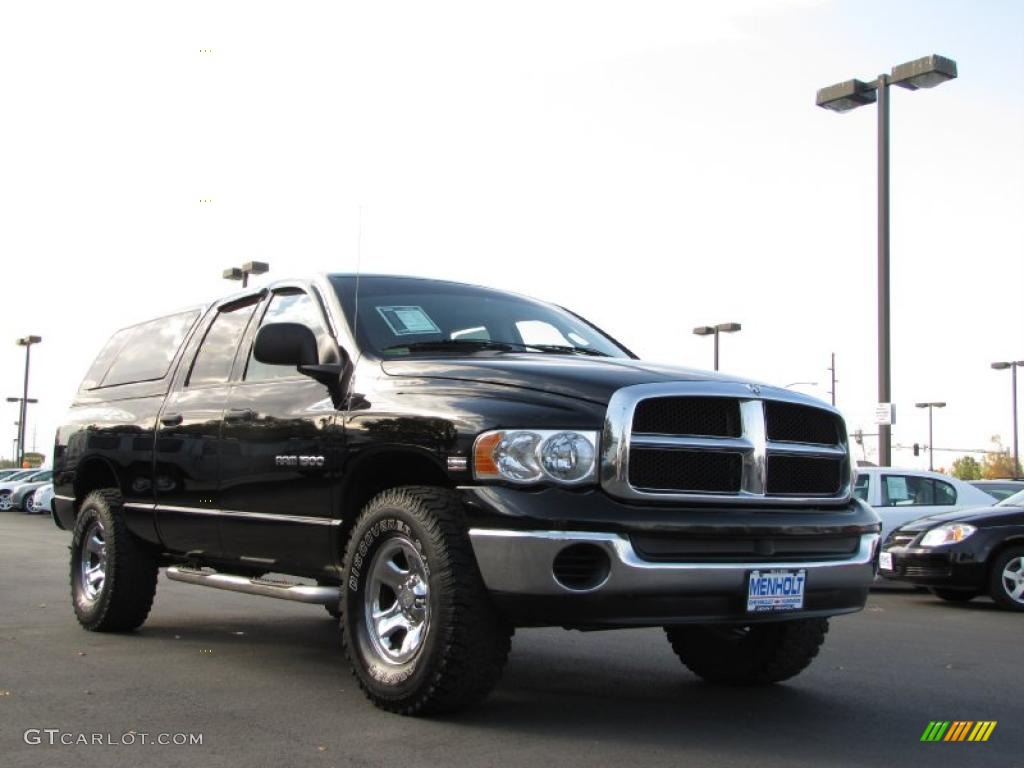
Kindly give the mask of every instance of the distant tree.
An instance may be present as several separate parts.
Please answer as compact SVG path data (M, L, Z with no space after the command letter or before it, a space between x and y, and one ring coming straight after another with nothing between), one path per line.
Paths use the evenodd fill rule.
M951 473L953 476L962 480L977 480L982 478L983 471L982 466L976 459L971 456L963 456L953 461Z
M992 440L995 449L984 456L982 467L982 478L987 479L996 479L1018 477L1022 475L1020 464L1015 469L1013 458L1009 450L1003 446L999 435L993 435Z

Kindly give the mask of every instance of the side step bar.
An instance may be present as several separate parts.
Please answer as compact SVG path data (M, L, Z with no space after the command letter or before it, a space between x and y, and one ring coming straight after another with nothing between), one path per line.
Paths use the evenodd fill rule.
M167 577L172 580L197 585L262 596L313 604L337 604L341 596L340 586L321 586L281 583L254 578L199 570L180 566L171 566L165 569Z

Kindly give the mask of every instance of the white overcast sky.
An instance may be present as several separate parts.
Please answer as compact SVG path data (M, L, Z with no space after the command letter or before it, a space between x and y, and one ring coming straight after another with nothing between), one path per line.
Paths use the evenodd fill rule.
M363 209L362 270L459 279L514 290L569 306L612 332L646 359L710 368L711 341L691 335L694 325L741 321L743 332L722 338L722 370L798 388L827 398L829 354L838 355L838 402L852 429L872 430L876 377L875 109L839 115L814 107L816 88L853 77L870 79L895 64L935 52L957 60L961 77L934 90L892 90L893 383L896 445L927 442L927 420L915 400L946 400L949 408L936 414L936 447L985 448L994 433L1010 444L1010 375L988 369L992 360L1024 359L1024 4L1019 2L740 0L733 2L292 2L60 3L4 2L0 17L3 116L0 128L0 244L4 304L0 313L0 396L20 395L23 356L14 339L30 332L45 338L33 353L29 441L49 456L54 430L94 354L115 328L231 291L220 270L251 259L270 261L275 278L355 269L359 208ZM16 407L2 402L0 456L11 451ZM925 467L927 459L897 448L895 463Z

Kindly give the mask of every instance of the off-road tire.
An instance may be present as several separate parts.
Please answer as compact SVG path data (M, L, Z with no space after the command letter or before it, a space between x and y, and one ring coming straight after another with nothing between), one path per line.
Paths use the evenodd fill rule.
M732 685L764 685L778 682L794 677L807 667L817 654L828 630L828 620L814 618L739 626L677 626L664 628L675 653L689 670L708 682Z
M495 610L480 576L465 526L461 502L453 491L436 487L412 486L386 490L368 503L355 524L347 546L344 561L341 628L343 645L355 678L367 697L382 710L405 715L437 714L466 708L483 699L495 686L507 661L513 629ZM415 656L401 664L385 658L373 645L371 623L367 618L367 592L372 600L374 579L370 571L375 555L385 547L412 546L424 569L428 620Z
M1016 600L1006 591L1003 578L1003 572L1009 562L1019 558L1024 558L1024 547L1014 546L1001 551L992 561L989 583L989 595L1002 608L1015 611L1024 611L1024 602Z
M974 590L965 590L946 588L929 588L929 592L944 601L955 603L966 603L978 596L980 593Z
M121 512L121 495L116 489L101 489L89 493L82 503L75 522L71 548L70 579L72 603L79 623L90 631L117 632L132 631L144 623L151 608L157 584L158 565L154 556L128 531ZM105 573L101 587L93 599L89 599L82 576L83 541L95 522L101 524L105 542Z

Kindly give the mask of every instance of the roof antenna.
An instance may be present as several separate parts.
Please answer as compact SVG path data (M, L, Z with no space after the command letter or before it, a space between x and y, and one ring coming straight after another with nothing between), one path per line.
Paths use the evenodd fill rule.
M354 341L358 347L358 335L359 301L361 269L361 257L363 222L363 206L359 205L358 209L357 226L357 254L354 305L353 332Z

